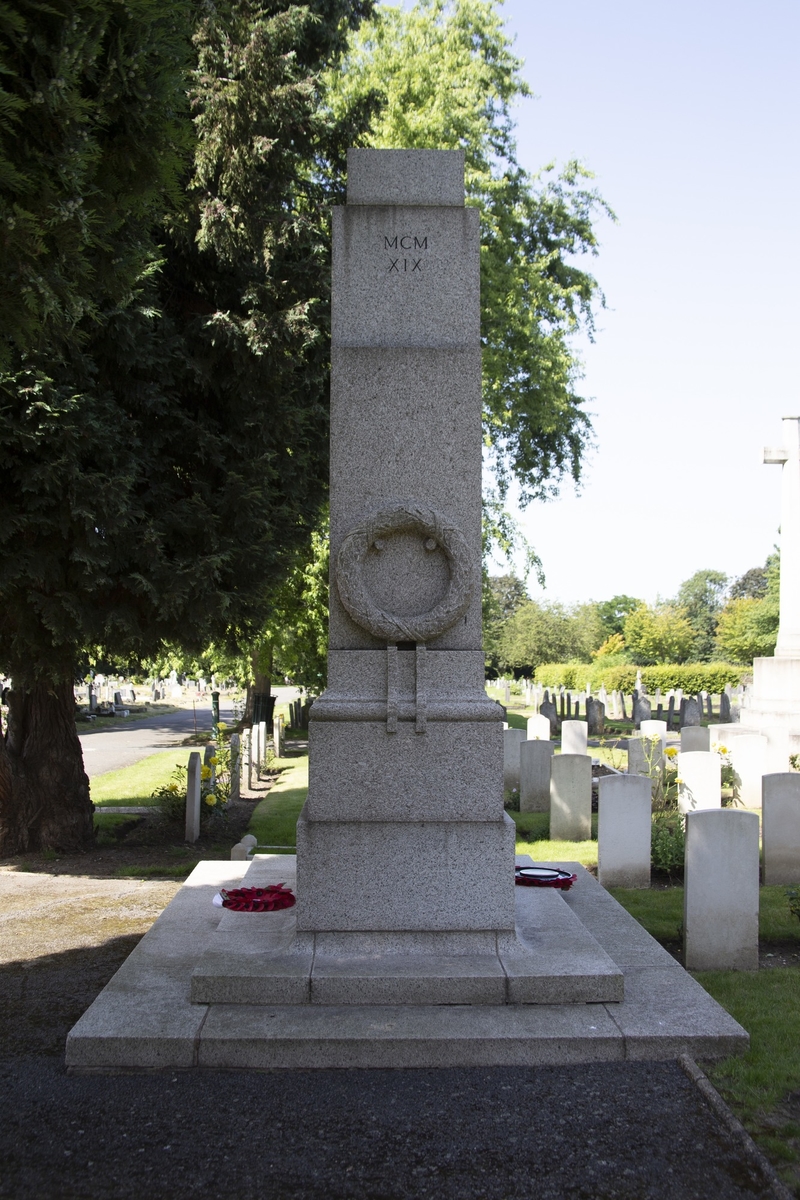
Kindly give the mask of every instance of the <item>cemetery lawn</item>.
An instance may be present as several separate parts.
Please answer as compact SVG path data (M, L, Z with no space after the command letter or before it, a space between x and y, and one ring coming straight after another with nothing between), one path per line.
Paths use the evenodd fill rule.
M276 760L276 766L285 768L264 799L260 801L252 815L247 832L257 837L259 847L277 847L265 852L294 853L296 842L296 822L306 798L308 787L308 759L307 754L300 758Z
M759 935L761 968L756 972L715 971L693 973L701 985L750 1033L751 1047L746 1055L703 1065L706 1073L789 1186L800 1191L800 923L789 912L784 886L760 889ZM683 887L643 890L609 888L612 895L660 942L680 958L680 930L683 918Z
M507 814L513 818L517 828L516 853L520 855L526 854L531 856L535 862L562 861L579 862L587 868L596 867L598 861L597 838L597 814L592 814L592 839L580 842L549 841L549 813L523 813L512 811Z
M95 776L90 782L91 798L96 807L111 806L139 806L155 804L151 797L155 788L168 784L176 767L185 767L189 755L178 747L152 755L128 767Z

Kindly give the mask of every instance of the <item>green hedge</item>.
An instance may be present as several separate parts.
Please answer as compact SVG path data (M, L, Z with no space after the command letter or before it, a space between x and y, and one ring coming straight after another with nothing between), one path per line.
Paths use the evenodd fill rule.
M751 669L726 663L699 663L638 667L628 664L599 668L592 664L568 662L543 664L536 669L535 680L549 689L562 685L573 690L582 690L588 681L594 691L604 684L608 691L618 690L628 694L635 688L637 670L641 670L642 682L651 695L658 687L664 692L672 688L682 688L684 692L693 694L703 690L713 693L720 693L728 683L737 687Z

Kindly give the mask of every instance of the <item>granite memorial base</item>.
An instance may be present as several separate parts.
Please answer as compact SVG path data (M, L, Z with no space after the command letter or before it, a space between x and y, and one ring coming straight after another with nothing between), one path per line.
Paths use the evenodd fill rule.
M399 938L396 953L369 953L369 937L348 946L320 939L321 954L296 928L295 908L273 913L237 913L213 906L212 897L222 887L294 883L295 857L264 854L250 862L203 861L67 1037L66 1064L71 1071L167 1070L218 1067L261 1069L499 1065L554 1065L579 1062L674 1058L682 1053L709 1059L747 1051L748 1035L578 863L554 864L578 873L577 884L567 893L520 887L515 888L516 932L512 939L497 938L492 952L450 954L433 936L426 952L405 953Z

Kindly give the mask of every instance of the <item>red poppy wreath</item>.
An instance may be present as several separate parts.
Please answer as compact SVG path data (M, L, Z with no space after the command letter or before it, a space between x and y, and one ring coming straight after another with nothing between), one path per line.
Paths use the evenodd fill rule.
M283 883L262 888L241 888L226 890L222 889L214 899L215 905L242 912L255 912L276 911L295 906L296 898L291 890Z

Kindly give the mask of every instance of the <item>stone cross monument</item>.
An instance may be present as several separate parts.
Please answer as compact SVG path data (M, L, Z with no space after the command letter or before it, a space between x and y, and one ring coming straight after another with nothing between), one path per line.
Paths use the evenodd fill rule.
M328 689L311 709L309 797L298 825L297 934L314 934L316 955L347 949L485 951L514 926L514 826L502 808L502 710L485 695L481 631L481 358L479 334L479 212L464 205L462 151L351 151L348 156L348 205L334 211L331 419L331 580Z
M784 417L783 422L783 447L764 449L764 464L781 464L781 515L780 538L781 565L780 582L780 614L778 638L775 653L775 657L800 659L800 417Z

